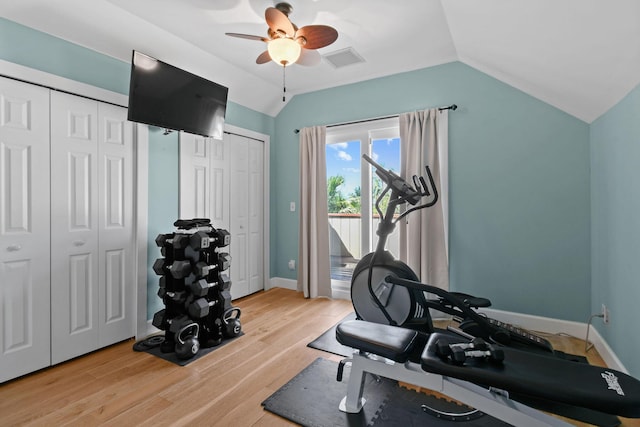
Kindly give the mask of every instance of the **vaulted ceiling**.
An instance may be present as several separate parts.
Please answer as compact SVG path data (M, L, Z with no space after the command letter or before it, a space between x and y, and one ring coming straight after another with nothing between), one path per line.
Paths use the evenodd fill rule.
M399 1L365 0L289 0L294 9L289 18L300 27L312 24L330 25L339 31L336 43L318 50L324 56L350 47L362 58L363 62L337 68L324 59L312 68L294 64L286 69L287 97L317 90L455 61L463 62L587 122L591 122L614 105L640 82L640 0L405 0ZM265 48L264 42L224 36L228 32L267 36L264 11L277 2L266 0L21 0L3 3L0 13L3 17L127 62L135 49L229 87L229 100L275 117L282 107L283 68L272 62L259 65L254 60Z

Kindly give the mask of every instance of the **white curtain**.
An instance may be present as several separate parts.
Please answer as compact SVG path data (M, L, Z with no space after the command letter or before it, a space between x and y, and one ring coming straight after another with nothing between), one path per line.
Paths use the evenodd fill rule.
M300 129L300 205L299 212L300 216L299 231L298 290L302 290L306 298L313 298L321 296L331 297L331 286L329 248L329 230L327 204L326 160L326 127L321 126Z
M439 201L435 206L410 213L399 223L400 241L400 257L416 274L422 282L447 290L449 289L448 248L448 110L433 109L406 113L399 115L399 123L401 142L401 176L413 185L411 179L412 175L425 176L425 165L429 165L439 194Z

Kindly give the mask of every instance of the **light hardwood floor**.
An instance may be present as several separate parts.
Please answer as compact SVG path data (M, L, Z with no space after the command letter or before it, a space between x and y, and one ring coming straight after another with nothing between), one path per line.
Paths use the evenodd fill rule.
M293 424L262 409L260 403L318 357L339 361L340 357L309 348L307 344L353 310L350 302L342 300L317 299L307 300L300 293L277 288L233 302L241 308L244 336L183 367L178 366L148 354L132 351L133 340L120 343L90 354L0 385L0 426L27 425L57 426L66 425L160 426L167 425L211 426L287 426ZM574 339L551 337L557 349L576 354L584 354L584 342ZM602 364L600 357L592 349L587 356L592 364ZM635 426L637 420L624 420L624 426Z

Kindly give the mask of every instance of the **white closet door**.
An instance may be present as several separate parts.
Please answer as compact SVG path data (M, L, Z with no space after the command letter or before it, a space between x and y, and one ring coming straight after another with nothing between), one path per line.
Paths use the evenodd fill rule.
M51 92L51 237L52 241L51 260L51 323L52 335L51 355L53 364L98 349L98 291L99 263L98 240L98 153L97 102L58 92Z
M231 241L229 252L232 258L230 270L230 276L232 283L231 292L233 299L238 298L249 294L249 281L247 264L250 239L248 200L249 180L248 165L249 147L247 138L229 134L224 136L228 141L231 157L230 209L231 213L230 224Z
M210 218L211 194L211 139L183 132L180 132L180 205L179 214L181 219L202 218Z
M134 270L133 211L133 142L132 123L127 122L127 109L108 104L98 103L98 192L99 196L98 209L99 263L98 297L99 315L99 348L130 338L134 335L134 296L136 291Z
M230 276L232 282L231 293L234 299L239 298L258 291L264 289L264 270L263 266L264 252L264 143L248 138L235 135L225 135L231 154L230 216L231 232L230 253L232 257Z
M229 145L225 134L225 140L209 139L211 150L211 215L210 217L212 224L215 228L230 229L230 217L231 213L229 208L230 204L230 156ZM233 242L233 235L230 240Z
M184 219L197 218L209 218L215 228L229 229L229 155L226 141L180 132L180 218Z
M264 182L264 142L248 139L248 182L247 194L249 235L247 272L249 281L248 292L253 293L264 289L263 263L265 247L264 246L264 192L263 188Z
M0 77L0 383L50 365L50 332L49 328L50 308L50 259L49 214L50 210L49 187L49 91L43 88Z
M265 179L264 175L265 149L263 142L233 134L225 133L224 140L206 139L181 132L180 148L180 218L209 217L214 227L228 230L231 234L231 245L221 250L230 252L232 259L229 272L232 283L231 291L232 297L236 299L264 289L264 231L264 191Z

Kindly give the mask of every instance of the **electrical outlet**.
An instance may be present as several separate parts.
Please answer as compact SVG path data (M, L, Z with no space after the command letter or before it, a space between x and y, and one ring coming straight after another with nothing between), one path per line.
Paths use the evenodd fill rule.
M604 324L608 324L610 319L610 315L609 310L605 304L602 304L602 312L601 312Z
M291 270L295 270L295 260L289 260L288 264L288 268Z

